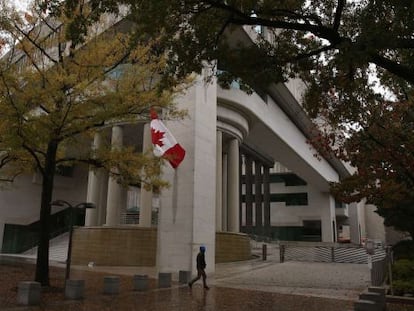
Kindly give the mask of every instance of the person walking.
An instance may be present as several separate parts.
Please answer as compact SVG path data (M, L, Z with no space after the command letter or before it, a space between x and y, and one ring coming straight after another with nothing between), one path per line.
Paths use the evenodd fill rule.
M202 278L204 289L208 290L210 288L207 286L206 279L207 277L205 271L206 266L205 257L205 252L206 248L204 246L200 246L200 250L197 256L196 261L197 273L197 277L196 277L188 283L188 287L192 288L192 285L202 277Z

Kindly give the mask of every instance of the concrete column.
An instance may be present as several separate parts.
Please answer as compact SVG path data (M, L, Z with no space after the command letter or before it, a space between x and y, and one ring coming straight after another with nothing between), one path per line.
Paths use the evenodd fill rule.
M264 166L263 177L263 201L264 217L264 221L265 235L270 237L271 235L271 228L270 207L270 169L268 166Z
M123 191L122 186L118 183L116 179L110 176L108 182L107 206L106 221L106 225L110 226L119 225L120 223L121 208ZM112 148L114 149L122 147L123 141L123 129L119 126L114 126L112 129L112 141L111 139Z
M359 220L361 239L365 240L367 237L366 223L365 214L367 209L366 208L366 201L365 199L361 199L363 200L357 203L358 220Z
M176 273L181 270L196 272L196 257L202 244L206 249L205 257L207 265L207 274L214 273L215 265L216 206L216 199L217 129L217 86L215 81L206 82L203 76L195 77L194 85L177 99L178 108L187 109L189 117L179 121L166 121L165 124L180 145L187 151L184 159L178 168L174 169L166 162L163 168L163 179L168 181L171 186L161 192L158 224L157 247L157 271L163 273Z
M222 132L217 130L216 137L216 142L217 146L216 153L216 231L223 231L223 219L222 215L223 211L222 201L223 191L222 193L223 181L223 177L222 173L223 169L222 149Z
M228 231L233 232L239 232L239 204L240 200L239 185L239 143L237 139L233 139L229 141L228 168Z
M262 165L260 161L256 160L255 161L255 173L254 177L255 187L255 221L256 233L260 235L263 235L263 225L262 198L262 176L261 171Z
M252 187L253 183L252 168L252 160L250 156L249 155L245 155L245 197L246 225L246 229L249 234L254 229L252 228L253 222L253 194Z
M152 203L153 195L152 191L147 190L141 185L140 205L139 226L142 227L151 227L152 209ZM143 152L148 151L151 147L150 127L149 123L144 125L143 140Z
M358 212L358 208L357 203L353 202L355 203L350 203L348 209L349 216L350 234L350 239L352 243L359 244L361 243L361 235L362 237L359 221Z
M4 231L5 224L4 222L0 222L0 251L1 253L3 241Z
M228 230L228 156L227 154L223 154L223 157L222 182L222 227L223 231L227 232Z
M241 225L243 220L242 217L242 202L241 198L243 193L242 182L242 178L241 178L243 170L243 166L242 164L243 160L242 158L242 154L239 149L239 189L239 199L238 214L239 218L238 222L239 226L239 232L241 231L240 228Z
M319 206L324 206L321 217L322 242L334 242L334 236L335 238L334 231L333 224L335 220L335 201L334 199L330 194L326 193L322 193L321 196L321 205Z
M101 184L103 177L103 173L102 169L98 169L90 168L89 170L87 192L87 197L86 201L90 202L95 204L96 208L90 209L86 209L85 214L85 226L95 226L100 225L98 217L100 208L102 210L101 197ZM98 132L94 136L94 140L92 144L92 150L96 150L102 146L102 133Z
M106 222L106 210L107 202L108 182L108 173L107 171L103 171L99 173L103 176L102 177L99 184L100 193L99 200L100 204L100 208L98 208L98 225L101 226L105 224Z

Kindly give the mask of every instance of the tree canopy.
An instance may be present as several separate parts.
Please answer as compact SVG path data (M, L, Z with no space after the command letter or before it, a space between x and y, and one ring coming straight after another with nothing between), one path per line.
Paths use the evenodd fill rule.
M390 88L399 99L405 100L412 94L411 86L414 81L412 52L414 47L412 36L414 25L414 4L410 1L394 1L390 0L364 1L329 0L325 1L245 1L241 0L233 1L125 1L120 1L131 6L131 16L144 33L162 33L164 46L171 51L170 63L173 74L199 71L204 61L218 60L218 65L227 71L224 80L241 79L251 85L265 85L270 82L284 81L293 77L299 77L306 82L308 87L306 108L314 116L323 109L334 120L355 121L365 102L376 100L369 75L376 75L383 86ZM235 41L234 28L248 26L257 32L255 46ZM333 101L332 93L338 97Z
M164 77L182 77L192 72L199 72L207 64L218 64L217 76L222 86L229 87L232 81L237 80L246 91L265 91L271 83L284 82L291 78L300 78L307 88L303 98L303 106L310 116L325 126L319 139L313 140L321 152L328 151L358 167L355 174L334 187L334 192L346 201L367 195L368 200L385 209L395 208L398 202L411 202L407 191L412 188L410 171L414 158L407 142L412 140L414 61L414 2L407 0L288 0L284 1L270 0L257 1L247 0L162 0L158 1L112 0L90 0L91 13L81 18L73 19L67 33L73 42L82 42L86 38L84 30L106 12L118 12L121 4L128 8L128 18L135 23L137 37L158 37L156 50L168 52L167 67L163 72ZM44 1L44 9L54 13L60 1ZM65 0L64 5L67 11L76 6L77 0ZM404 162L396 157L391 154L404 154ZM383 167L389 167L393 163L385 175ZM397 193L406 197L388 196ZM394 187L406 190L394 192ZM390 121L401 119L400 124ZM247 35L251 40L245 40Z
M310 139L324 155L332 154L354 165L358 169L353 175L333 185L333 191L342 201L351 202L365 197L369 202L377 205L379 213L385 217L386 224L395 226L400 229L413 232L412 228L401 222L401 215L410 215L407 211L413 209L413 170L414 156L412 146L413 137L414 29L414 5L413 1L385 0L324 0L308 1L304 0L280 1L271 0L257 1L243 0L169 1L133 1L123 0L115 2L130 5L130 18L136 22L142 32L161 35L160 45L170 52L168 74L183 75L193 71L199 72L206 63L216 64L220 70L216 73L222 86L228 87L233 80L238 80L246 90L265 91L270 83L284 82L292 78L300 78L307 87L303 99L303 107L319 125L323 124L322 131ZM242 27L252 40L244 40L240 31Z
M98 149L91 149L94 134L113 125L148 121L150 107L162 108L171 117L182 117L183 113L175 109L173 98L185 85L185 79L170 79L161 85L160 75L167 64L164 55L155 51L156 38L138 42L130 27L115 16L104 15L84 28L82 40L72 40L69 36L75 21L86 17L92 12L88 5L80 3L76 5L55 7L52 15L46 13L42 1L34 4L32 10L22 15L7 7L3 7L0 14L0 31L3 53L0 63L0 174L2 181L12 182L17 176L36 171L42 175L42 184L40 222L40 236L36 274L36 280L47 286L49 282L48 264L49 218L53 193L54 176L58 165L88 165L106 170L123 185L138 184L149 187L161 187L166 185L160 178L160 159L149 156L131 145L116 149L107 144Z
M384 0L370 1L366 0L350 1L345 0L309 1L303 0L281 1L270 0L260 1L238 0L176 1L90 0L92 11L88 19L76 20L76 26L71 27L71 36L81 40L82 29L103 12L119 10L117 4L126 5L129 13L127 17L135 22L140 34L159 36L158 48L169 52L169 69L163 73L176 76L200 71L206 63L218 61L218 67L226 71L218 73L224 86L238 78L248 86L266 88L270 82L283 82L291 78L298 77L306 83L307 89L304 105L308 112L315 117L320 113L334 123L355 122L367 117L359 113L366 110L366 105L383 99L374 87L376 82L394 95L397 100L405 101L411 98L414 79L413 57L414 40L412 36L414 25L414 4L410 1ZM245 27L254 39L254 44L239 39L235 30ZM69 7L78 1L66 0L65 5ZM47 5L52 9L54 1L46 1Z

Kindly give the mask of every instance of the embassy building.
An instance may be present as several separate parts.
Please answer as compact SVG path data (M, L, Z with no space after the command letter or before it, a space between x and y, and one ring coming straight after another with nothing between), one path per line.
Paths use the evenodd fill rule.
M59 168L55 179L54 198L64 200L74 205L81 202L93 202L96 209L77 210L71 219L77 226L74 231L72 264L123 265L139 265L156 266L159 271L195 270L195 258L200 245L206 246L207 272L214 272L214 262L249 259L250 236L257 236L276 241L280 240L360 243L367 238L385 241L382 219L373 212L376 208L362 202L346 205L335 201L329 190L329 184L351 174L352 169L338 160L314 156L315 151L308 143L313 125L300 104L304 86L300 80L268 85L263 93L245 94L235 82L230 89L223 89L214 81L204 82L210 73L207 68L177 101L178 107L188 110L188 117L180 121L165 121L166 125L186 152L185 158L176 170L166 163L162 177L172 185L158 193L152 193L138 187L124 188L103 172L76 166ZM38 174L20 177L11 185L0 190L0 248L3 253L22 253L35 246L40 202L41 178ZM95 136L91 146L109 142L112 146L133 145L144 151L151 146L149 123L113 125ZM51 220L54 236L62 235L68 228L68 206L53 207ZM257 34L254 27L237 28L232 35L240 40L252 41Z

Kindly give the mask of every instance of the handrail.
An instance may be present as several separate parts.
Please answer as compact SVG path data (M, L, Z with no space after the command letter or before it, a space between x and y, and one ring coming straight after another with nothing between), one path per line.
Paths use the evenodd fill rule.
M39 228L40 224L39 220L27 225L11 224L5 224L2 248L2 253L20 253L30 249L38 245ZM50 215L49 223L51 227L50 234L50 239L69 231L70 215L69 208L66 208L54 214ZM76 225L84 225L84 212L80 209L74 212L73 223Z

